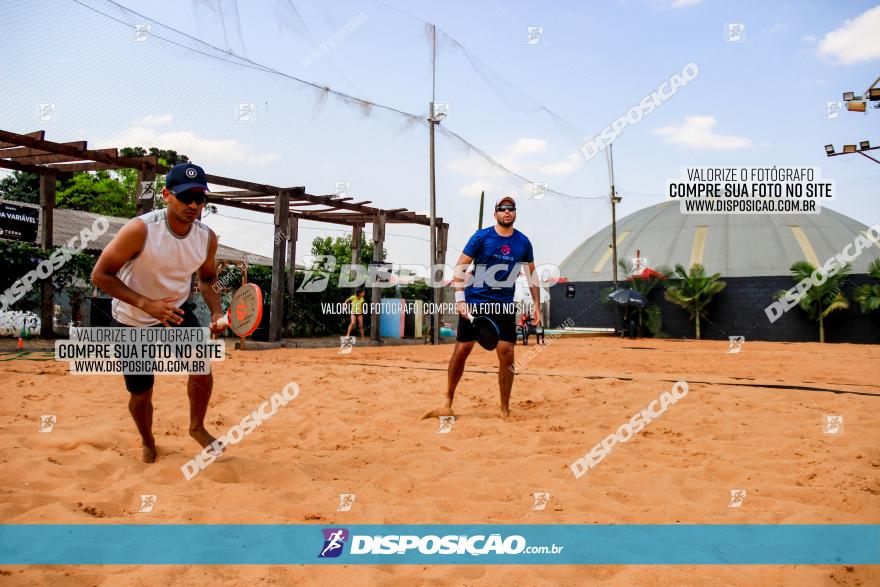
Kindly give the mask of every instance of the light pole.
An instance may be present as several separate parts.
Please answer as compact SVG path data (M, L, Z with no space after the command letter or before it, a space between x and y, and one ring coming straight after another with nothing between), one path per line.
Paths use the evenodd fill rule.
M445 112L436 112L433 100L430 104L429 133L429 155L430 213L430 246L431 250L429 270L432 283L434 279L433 273L438 262L436 222L436 193L435 170L435 127L445 116ZM432 344L439 344L439 327L440 315L437 310L439 306L440 288L433 286L432 302L435 310L432 314Z
M612 217L612 222L611 226L612 232L612 240L611 244L612 252L612 279L615 291L618 286L618 269L617 246L616 215L616 205L620 203L622 198L616 194L613 161L613 144L608 145L608 158L610 185L610 197ZM619 316L619 306L615 303L615 322L614 326L615 334L617 333L620 321Z
M448 108L438 108L435 99L436 77L436 26L432 24L432 99L429 105L429 167L430 201L430 258L429 269L430 281L434 282L434 271L438 261L436 221L436 193L435 170L435 127L446 115ZM440 288L435 284L432 289L432 295L433 311L431 315L431 344L439 344L440 315L439 311L440 303Z
M830 144L825 146L826 156L831 157L857 153L867 158L876 163L880 164L880 160L876 159L864 152L868 151L880 149L880 147L870 147L869 141L860 141L859 145L844 145L842 153L835 152L834 146Z

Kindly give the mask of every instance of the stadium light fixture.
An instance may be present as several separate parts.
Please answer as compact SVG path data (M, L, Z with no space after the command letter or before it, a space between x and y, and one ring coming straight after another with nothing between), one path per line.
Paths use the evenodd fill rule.
M838 156L856 153L865 157L876 163L880 164L880 160L876 159L865 152L880 149L880 146L870 146L870 141L864 140L859 142L858 145L843 145L843 152L835 152L834 145L825 145L825 150L828 157Z
M866 112L866 106L867 106L866 102L860 101L847 101L847 110L854 112Z
M446 116L448 112L448 105L439 103L431 102L431 115L430 122L438 123L443 120Z

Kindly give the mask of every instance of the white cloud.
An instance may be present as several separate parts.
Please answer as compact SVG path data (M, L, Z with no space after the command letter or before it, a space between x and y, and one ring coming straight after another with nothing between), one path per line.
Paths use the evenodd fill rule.
M581 167L584 160L578 151L569 155L563 160L543 165L538 168L539 173L547 175L563 175L572 173Z
M808 44L814 44L818 41L816 35L812 34L807 34L802 37L801 41Z
M175 150L186 155L193 161L208 168L219 167L232 163L261 166L279 159L279 154L261 152L253 146L242 143L234 139L212 139L198 136L190 131L159 132L155 129L144 126L134 126L110 138L99 142L110 147L138 146L148 149L152 147Z
M538 139L522 137L515 144L508 148L507 153L510 157L515 157L538 153L546 150L547 146L547 141L542 139Z
M702 0L674 0L671 6L673 8L678 8L698 4L702 2Z
M713 116L688 116L683 124L679 126L670 126L653 129L653 133L666 137L665 142L671 144L675 144L687 147L717 150L724 150L744 148L752 145L751 139L732 135L723 135L715 133L713 129L717 123Z
M533 161L521 159L527 156L543 152L547 149L547 141L542 139L522 137L514 143L506 147L500 156L494 157L496 161L511 171L523 172L535 165ZM504 175L504 172L481 156L472 152L468 157L452 160L447 167L451 170L468 176L495 177Z
M136 121L136 125L151 127L169 125L172 121L172 114L152 114L143 117Z
M501 170L487 161L482 156L473 153L465 158L451 160L448 165L448 169L467 176L485 176L496 177L504 174Z
M854 19L846 21L843 26L826 34L821 41L818 48L818 55L822 57L831 58L839 64L848 65L880 58L880 6L875 6Z
M460 195L471 197L478 197L483 190L490 194L498 193L501 189L500 187L487 180L478 180L463 186L458 190Z

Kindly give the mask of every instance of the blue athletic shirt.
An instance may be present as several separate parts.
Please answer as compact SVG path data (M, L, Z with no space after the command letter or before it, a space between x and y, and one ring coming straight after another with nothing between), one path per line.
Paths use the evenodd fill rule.
M513 303L516 277L519 273L519 264L534 262L532 244L526 236L514 228L513 235L506 237L500 236L493 226L475 232L463 249L463 253L474 259L475 273L474 283L464 289L466 300L468 304L492 302ZM493 280L510 286L504 287L492 287L487 283ZM499 269L493 273L490 269L497 265L504 265L503 270ZM482 274L484 283L477 285Z

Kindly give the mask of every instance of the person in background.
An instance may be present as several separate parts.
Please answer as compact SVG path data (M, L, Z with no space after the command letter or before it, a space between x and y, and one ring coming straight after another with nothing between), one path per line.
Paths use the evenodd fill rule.
M529 326L530 316L525 312L521 314L519 321L519 326L521 333L522 337L523 345L528 345Z
M347 330L346 337L349 337L351 332L355 325L356 321L359 327L360 334L362 339L365 339L363 320L363 309L365 298L365 287L359 287L354 294L345 300L345 303L351 305L351 320Z

